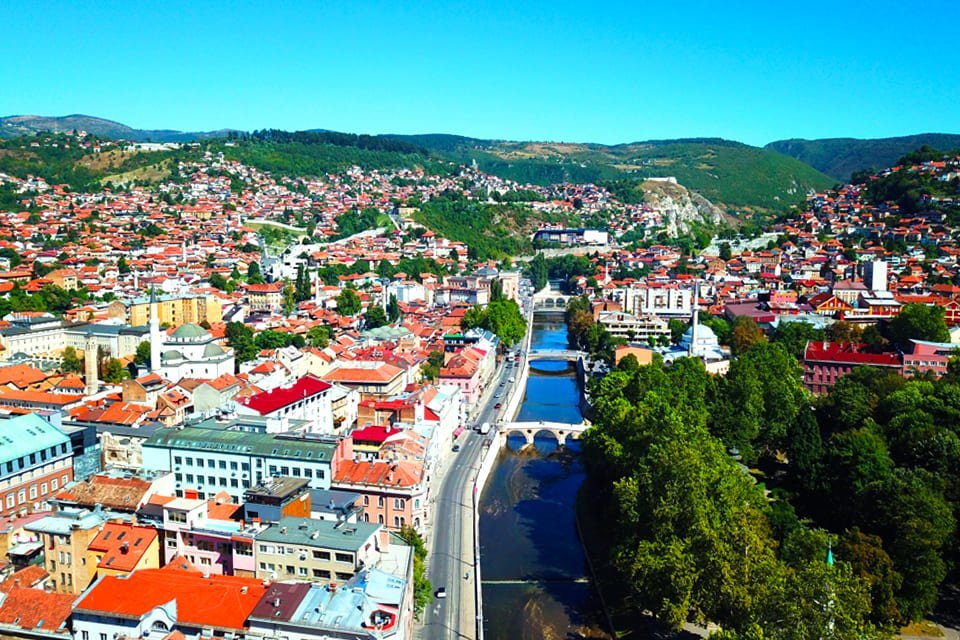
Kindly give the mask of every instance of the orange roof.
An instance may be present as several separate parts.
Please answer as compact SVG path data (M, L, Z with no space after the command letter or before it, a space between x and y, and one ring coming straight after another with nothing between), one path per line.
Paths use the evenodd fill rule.
M352 366L348 365L341 366L327 373L324 378L330 381L349 383L385 383L391 381L398 375L402 374L402 370L398 367L381 361L373 367Z
M157 532L155 528L138 526L126 523L106 523L88 547L90 551L103 553L97 567L121 571L132 571L140 561L151 545L157 538Z
M106 576L97 582L76 604L76 611L140 617L156 607L176 600L178 623L194 627L212 627L222 629L243 629L246 621L266 590L263 582L255 579L218 575L205 576L200 572L183 570L173 565L160 569L144 569L122 576Z
M16 587L32 588L46 580L50 574L42 567L35 565L28 565L28 566L15 572L0 584L0 592L5 593Z
M21 389L41 381L47 378L47 374L37 368L24 364L18 364L9 366L0 367L0 385L12 384Z
M0 624L17 626L27 630L35 630L39 627L48 631L58 631L64 626L72 611L72 606L75 596L71 594L50 593L37 589L14 587L8 592L0 605ZM69 632L64 630L64 637L69 638Z
M401 461L392 464L383 460L363 461L346 460L341 462L335 474L334 481L336 483L371 485L382 487L412 487L418 483L422 475L422 467L419 463L408 461Z

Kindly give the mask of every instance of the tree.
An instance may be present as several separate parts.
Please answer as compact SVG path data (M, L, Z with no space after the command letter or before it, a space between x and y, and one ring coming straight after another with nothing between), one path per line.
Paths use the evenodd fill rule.
M123 379L126 372L119 360L115 358L108 358L104 366L103 379L105 382L113 384L118 383Z
M265 281L261 271L260 263L253 261L248 265L247 274L247 282L250 284L263 284Z
M783 345L792 356L802 360L807 342L812 341L823 341L825 332L806 322L785 322L781 319L774 334L773 340Z
M239 322L231 322L226 325L225 334L230 344L234 351L235 359L237 365L253 360L256 356L259 350L254 341L253 330L249 327Z
M283 289L283 310L285 315L288 316L296 309L296 288L294 285L287 283Z
M310 346L318 348L326 348L329 344L329 331L327 327L320 325L309 328L307 335L307 341Z
M933 487L930 475L921 470L900 469L869 486L861 499L866 531L879 535L896 569L904 577L897 595L897 604L904 620L919 620L932 609L937 600L938 589L947 573L947 565L941 555L942 549L955 531L955 520L950 506L939 491Z
M151 344L147 341L142 341L137 345L134 362L139 365L145 365L150 363L151 357Z
M388 324L388 319L386 313L383 308L378 305L370 305L363 317L364 319L364 325L366 329L373 329L384 326Z
M390 323L396 322L400 319L401 311L397 298L394 294L390 294L386 310L388 319Z
M829 326L825 332L827 337L830 341L842 343L859 343L862 339L863 330L859 325L855 325L846 321L838 321Z
M361 302L359 297L356 292L348 288L342 291L336 298L337 308L338 313L344 316L354 316L361 311Z
M727 261L731 260L732 256L732 252L731 247L729 242L722 242L719 246L719 258L722 260Z
M688 327L687 323L679 319L673 318L668 321L668 327L670 331L670 341L675 344L680 342L681 339Z
M297 302L302 302L310 299L311 295L311 285L309 277L303 264L299 264L297 269L297 273L295 283L295 292L294 297Z
M421 374L424 380L437 380L439 377L439 373L444 363L444 353L441 351L431 351L428 356L427 362L421 365Z
M745 353L753 346L762 342L766 342L766 338L762 331L754 320L747 316L737 316L732 323L732 350L734 355L741 355Z
M487 330L497 335L504 345L512 345L522 340L526 333L526 322L516 301L507 299L501 299L490 303L484 308L477 306L470 309L461 320L461 327L465 330L477 327Z
M543 254L538 252L531 261L528 272L534 291L538 291L542 289L547 285L548 279L548 269Z
M75 348L71 346L64 347L62 358L61 369L64 373L80 373L82 370L82 363Z
M635 354L629 353L621 359L617 366L618 369L623 371L632 372L637 370L641 367Z
M896 594L901 588L903 581L902 575L896 571L892 560L882 546L882 541L878 536L866 534L855 527L844 532L836 551L837 558L849 563L854 574L863 580L869 586L872 605L872 621L877 624L887 626L900 620L901 616L896 599Z
M131 270L131 269L127 261L125 256L121 256L117 263L117 269L120 274L128 274Z
M419 620L425 608L432 598L432 585L426 577L424 562L427 555L426 546L417 531L408 525L404 525L398 535L413 548L414 568L413 572L414 582L414 616Z
M225 291L228 289L229 284L226 278L222 274L218 273L212 273L208 279L211 286L220 290Z
M904 347L912 339L939 342L950 342L950 335L945 320L945 313L943 307L937 306L929 306L917 303L911 303L903 306L898 315L889 322L888 333L891 341Z

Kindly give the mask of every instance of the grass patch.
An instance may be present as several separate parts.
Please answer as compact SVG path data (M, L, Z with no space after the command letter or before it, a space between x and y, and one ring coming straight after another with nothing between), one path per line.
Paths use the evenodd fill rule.
M910 636L937 637L944 637L942 629L937 625L927 620L922 620L903 627L899 630L901 635Z

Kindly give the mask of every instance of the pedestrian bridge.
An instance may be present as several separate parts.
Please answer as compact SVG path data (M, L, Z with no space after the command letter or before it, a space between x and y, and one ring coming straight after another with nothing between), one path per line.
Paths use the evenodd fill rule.
M531 349L527 355L527 361L532 362L544 360L558 360L575 361L581 358L585 358L587 354L583 351L573 350L543 349Z
M533 445L535 436L542 433L552 434L556 439L559 446L564 447L568 438L578 440L584 431L589 427L589 423L585 421L577 424L543 421L532 421L530 422L506 422L500 423L498 431L501 447L505 446L510 435L522 435L525 440L525 447Z

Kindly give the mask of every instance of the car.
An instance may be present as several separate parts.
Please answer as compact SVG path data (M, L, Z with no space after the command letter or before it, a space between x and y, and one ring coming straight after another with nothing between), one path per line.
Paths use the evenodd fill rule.
M439 599L442 598L446 598L447 595L444 587L439 587L435 592L435 597Z
M452 448L453 453L457 453L461 451L461 445L458 444L454 444Z
M495 404L495 409L499 409L502 408L502 403L499 402Z

